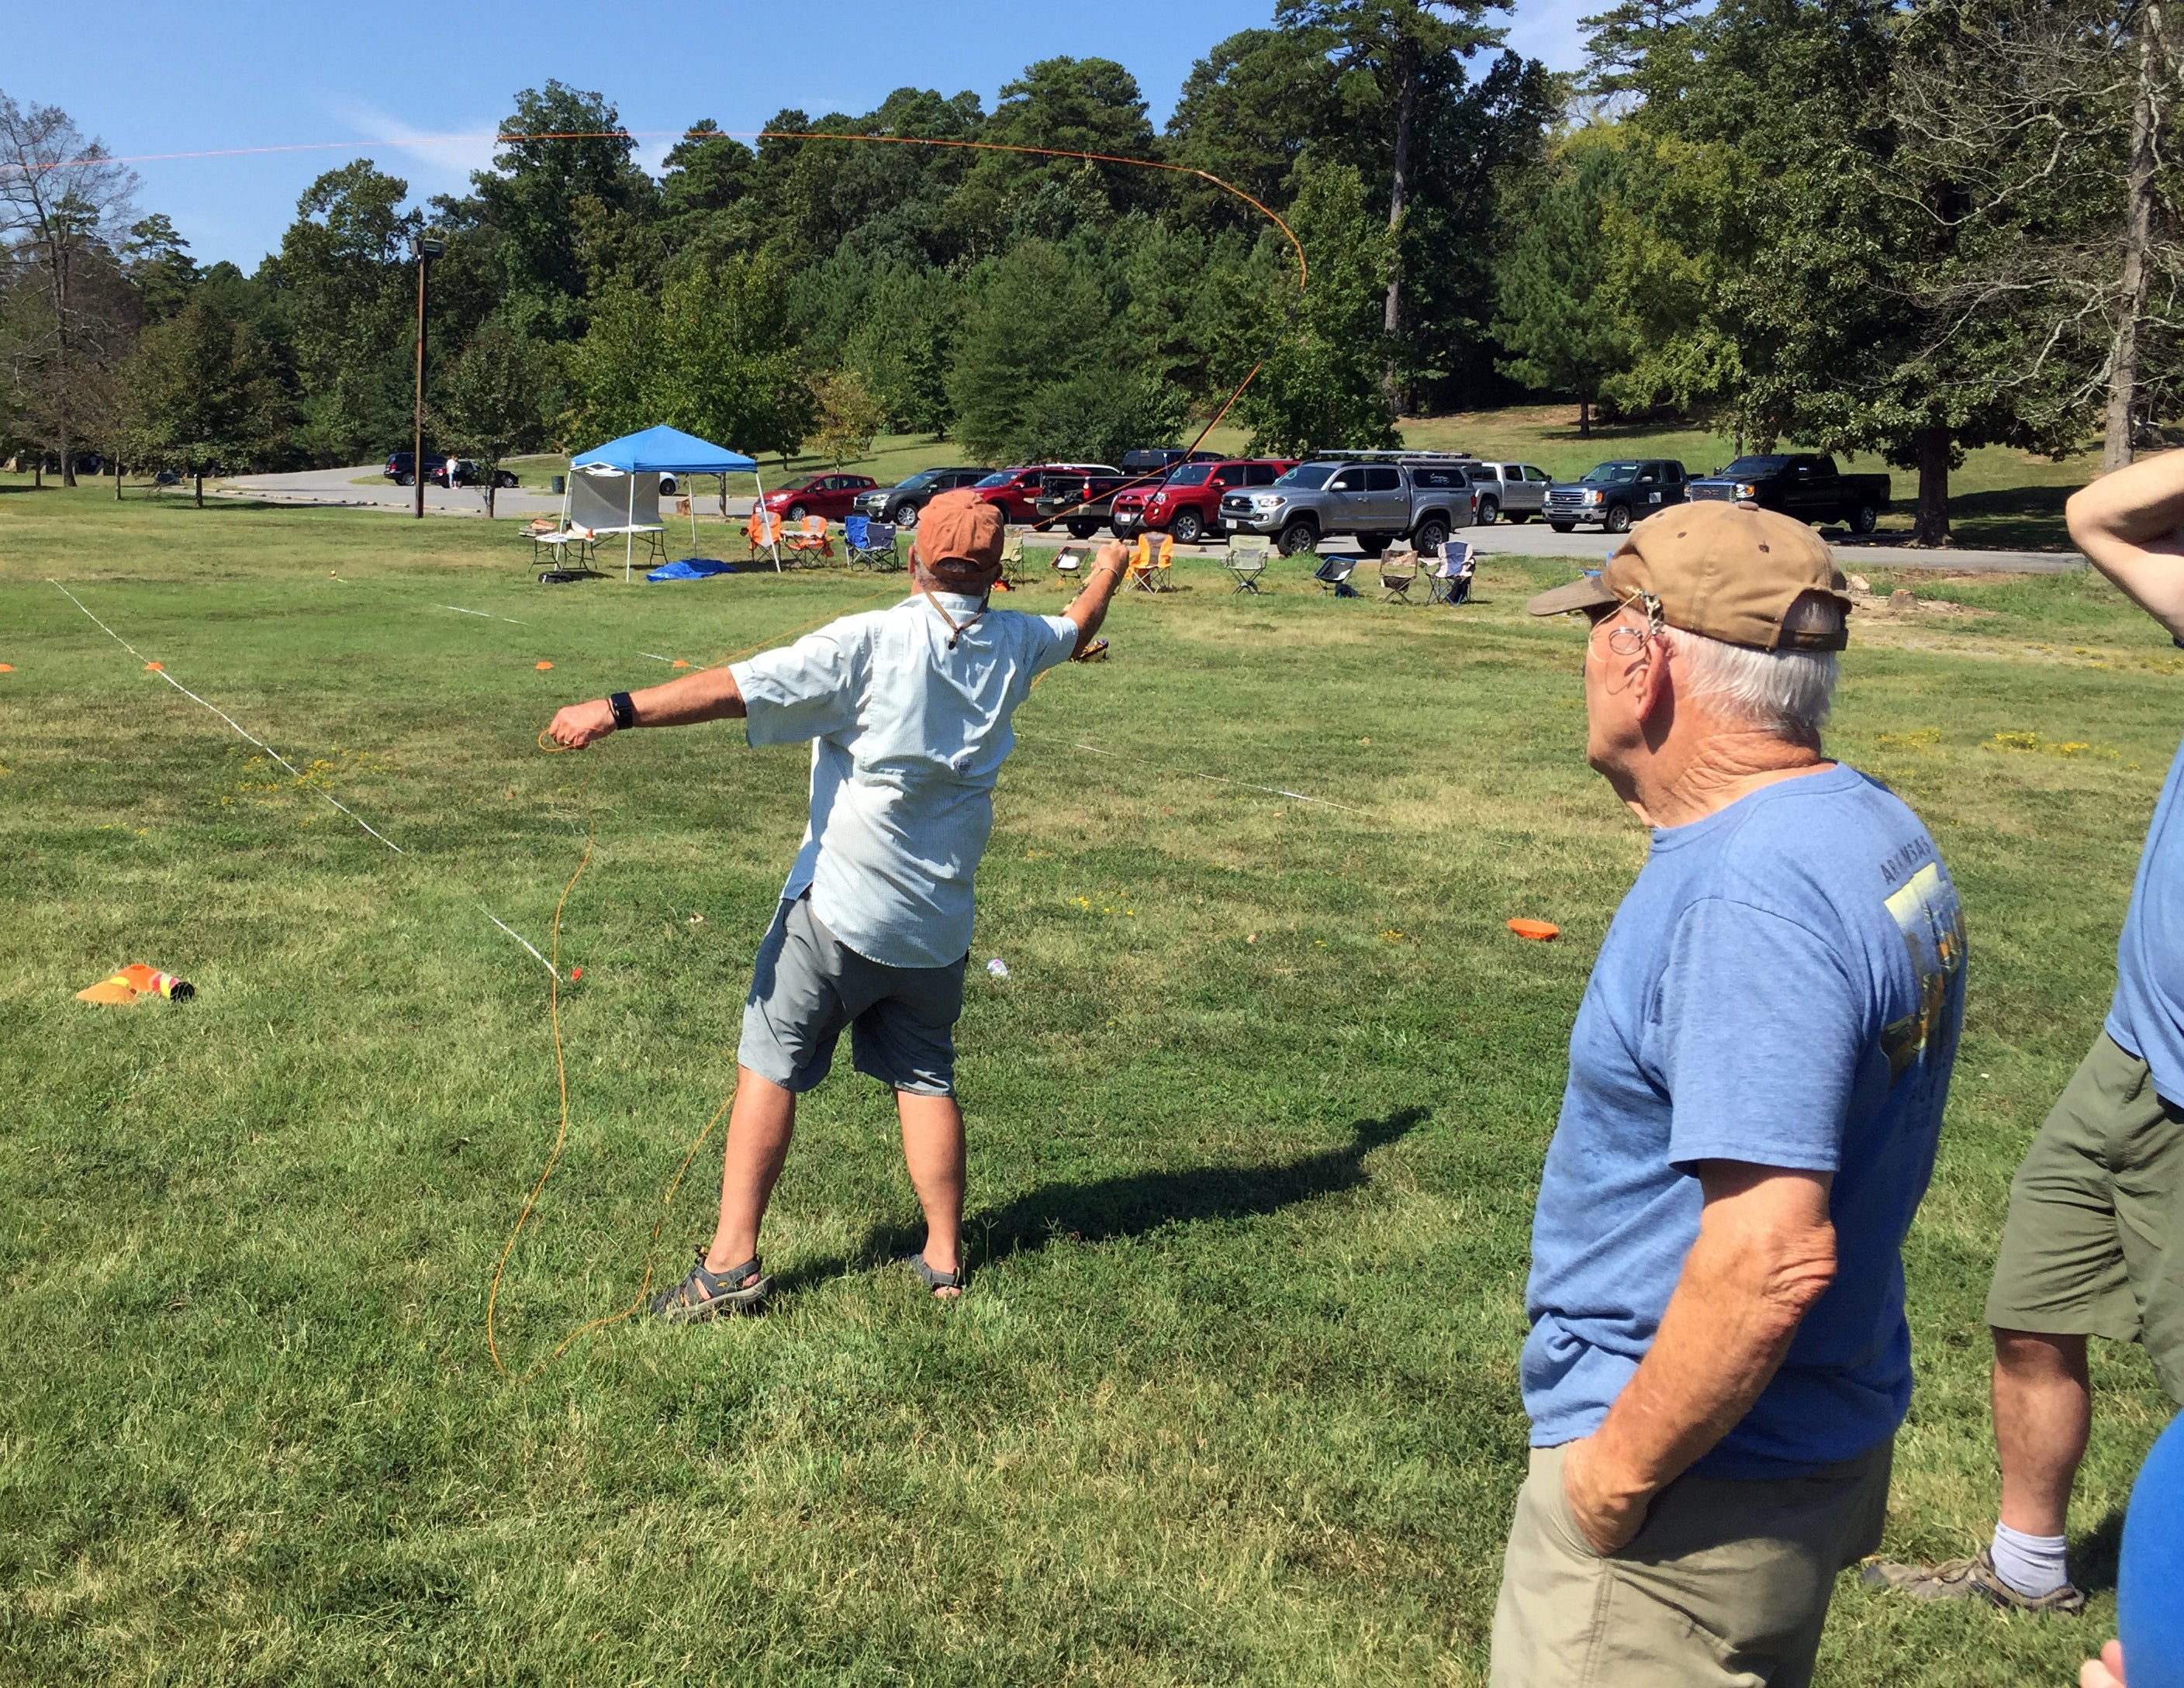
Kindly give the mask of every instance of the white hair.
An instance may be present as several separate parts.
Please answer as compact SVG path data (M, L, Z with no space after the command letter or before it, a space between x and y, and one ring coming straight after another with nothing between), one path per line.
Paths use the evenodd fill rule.
M1673 655L1678 689L1713 711L1772 736L1793 740L1815 738L1827 718L1839 674L1834 651L1797 649L1766 650L1731 643L1679 628L1663 629ZM1830 632L1841 627L1841 609L1830 599L1809 594L1794 604L1786 622L1791 631Z

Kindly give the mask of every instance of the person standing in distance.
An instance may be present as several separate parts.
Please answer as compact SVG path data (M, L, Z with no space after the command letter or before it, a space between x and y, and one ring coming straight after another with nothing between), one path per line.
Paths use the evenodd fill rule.
M1986 1312L1995 1349L1991 1405L2002 1480L1997 1520L1989 1546L1970 1557L1929 1564L1881 1563L1868 1568L1868 1580L1924 1599L1975 1598L2005 1608L2077 1614L2086 1601L2067 1576L2067 1506L2092 1429L2087 1337L2141 1342L2162 1389L2184 1406L2184 750L2179 750L2157 803L2119 942L2119 983L2103 1027L2034 1139L2014 1177ZM2107 475L2073 495L2066 509L2070 534L2092 564L2181 643L2184 634L2184 452L2167 452Z
M1604 939L1572 1032L1568 1086L1537 1198L1521 1379L1533 1451L1512 1524L1491 1635L1493 1688L1801 1688L1808 1682L1836 1577L1879 1543L1894 1443L1912 1389L1900 1247L1930 1177L1961 1025L1966 950L1957 894L1930 835L1903 803L1820 748L1850 605L1825 545L1800 521L1718 503L1666 510L1635 526L1602 573L1532 599L1535 615L1581 611L1591 620L1583 664L1590 763L1652 832L1651 854Z
M787 647L649 688L561 709L547 730L560 744L579 748L618 731L744 717L750 745L812 741L808 828L756 960L743 1022L716 1232L682 1283L652 1301L653 1314L676 1322L756 1308L772 1289L757 1249L760 1221L790 1147L798 1095L825 1078L842 1032L850 1031L854 1067L895 1090L908 1172L928 1227L924 1249L905 1260L936 1296L955 1297L967 1281L960 1246L967 1156L963 1118L955 1096L954 1026L961 1013L973 912L973 877L992 827L991 791L1015 740L1010 720L1041 672L1088 649L1127 565L1120 543L1105 546L1081 592L1060 617L989 610L988 597L1002 569L1003 513L966 490L936 497L924 512L911 551L911 597L890 610L846 616Z

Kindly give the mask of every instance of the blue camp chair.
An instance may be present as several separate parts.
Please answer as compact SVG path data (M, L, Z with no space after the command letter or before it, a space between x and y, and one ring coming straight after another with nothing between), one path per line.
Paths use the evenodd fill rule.
M1331 593L1338 598L1355 598L1361 595L1349 582L1359 560L1356 554L1334 554L1323 557L1312 577L1323 594Z
M901 566L895 548L896 528L885 523L874 521L862 515L851 515L844 521L847 547L847 565L853 567L861 564L877 571L889 571Z

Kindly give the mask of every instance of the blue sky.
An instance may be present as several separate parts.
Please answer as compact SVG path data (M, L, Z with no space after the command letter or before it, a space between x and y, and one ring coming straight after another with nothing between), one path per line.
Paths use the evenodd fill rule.
M796 3L569 4L561 0L331 7L247 0L203 0L185 9L126 1L81 14L67 6L12 6L0 89L23 103L56 103L116 153L128 155L363 141L366 147L139 163L142 208L170 214L202 261L228 258L248 270L276 245L300 192L320 171L367 154L423 195L461 189L491 153L490 142L428 137L490 135L518 89L554 78L607 94L631 130L677 130L709 116L730 131L755 129L780 108L864 112L904 84L976 92L990 109L1000 86L1031 61L1061 54L1112 57L1130 68L1162 122L1193 61L1226 34L1269 21L1273 0L1103 0L1096 6L1005 0L807 0ZM1580 55L1574 19L1596 8L1596 0L1523 0L1515 15L1498 14L1518 49L1571 69ZM671 143L645 142L649 165Z

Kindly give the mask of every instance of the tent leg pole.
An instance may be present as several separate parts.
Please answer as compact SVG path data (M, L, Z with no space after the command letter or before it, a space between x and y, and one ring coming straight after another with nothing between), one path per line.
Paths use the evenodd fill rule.
M629 476L629 488L627 501L626 529L626 555L625 583L629 583L633 565L633 519L635 474L632 471Z

